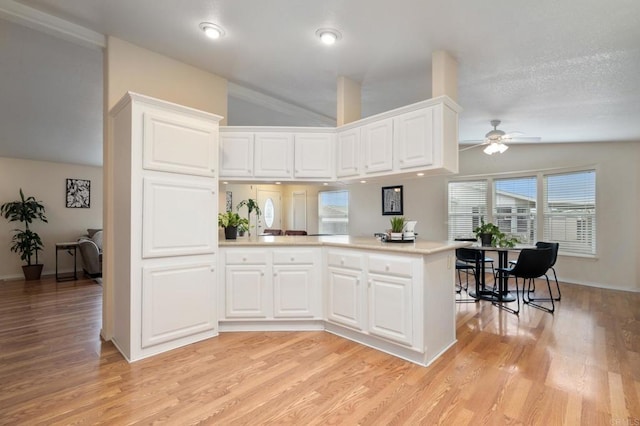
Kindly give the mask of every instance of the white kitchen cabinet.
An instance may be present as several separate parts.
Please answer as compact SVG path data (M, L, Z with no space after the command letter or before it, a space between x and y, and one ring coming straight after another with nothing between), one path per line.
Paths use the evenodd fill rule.
M220 177L253 177L254 142L254 132L220 132Z
M225 286L226 290L226 318L266 318L271 316L269 292L269 284L267 281L267 269L266 265L227 265Z
M327 250L327 285L326 314L327 320L358 330L364 330L366 313L366 288L364 276L365 259L362 253L354 251Z
M351 177L359 175L360 171L360 157L361 159L360 141L361 131L360 126L342 131L338 131L337 135L336 150L336 174L338 178L347 177Z
M406 169L430 166L434 160L434 124L433 113L434 107L428 107L402 114L394 118L394 142L396 166L397 169Z
M393 165L393 118L387 118L370 123L361 128L361 139L363 151L363 164L365 174L384 172L392 171Z
M293 134L282 132L256 132L254 142L254 176L261 178L291 178L293 175Z
M108 163L109 175L113 177L109 202L117 205L110 225L115 231L112 238L108 233L105 244L113 246L113 277L106 277L113 292L113 342L130 362L217 335L218 331L215 297L217 276L216 270L217 228L212 224L217 214L217 178L218 122L222 117L129 92L110 112L112 160ZM175 219L189 217L188 223Z
M412 289L412 278L397 277L370 273L368 277L368 288L369 298L368 302L369 318L369 332L374 335L408 345L413 344Z
M320 275L318 266L319 262L319 250L301 248L297 250L285 249L273 249L273 312L274 318L320 318L322 314L322 299Z
M334 174L334 150L335 136L331 133L296 133L294 136L295 167L294 172L294 178L315 178L332 179Z

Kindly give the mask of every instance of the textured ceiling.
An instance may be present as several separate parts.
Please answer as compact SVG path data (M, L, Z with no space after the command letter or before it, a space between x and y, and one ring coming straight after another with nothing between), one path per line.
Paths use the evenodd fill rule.
M431 97L431 52L446 49L459 61L459 103L464 109L460 119L460 140L480 139L490 128L489 119L502 119L502 130L524 132L526 136L541 137L542 142L640 140L640 0L545 0L533 2L498 0L393 0L350 0L312 1L290 0L188 0L21 0L24 4L103 34L109 34L223 76L230 81L329 117L335 117L336 77L343 74L362 83L364 116ZM278 115L230 98L229 124L280 123L296 125L308 123L308 118ZM320 44L314 33L320 27L339 28L344 38L331 48ZM226 37L213 44L197 27L203 20L217 23L226 29ZM7 63L1 50L2 80L7 66L20 75L20 68ZM82 75L77 69L78 83L89 84L91 78ZM76 47L84 52L77 55L96 55L91 49Z

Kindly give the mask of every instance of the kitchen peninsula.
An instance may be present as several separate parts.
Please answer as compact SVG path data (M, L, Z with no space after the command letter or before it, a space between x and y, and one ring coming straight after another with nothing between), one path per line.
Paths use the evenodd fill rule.
M292 330L324 330L424 366L428 365L455 343L454 250L470 243L446 241L417 241L409 243L395 243L381 242L374 238L342 236L265 236L255 238L220 241L218 301L219 331Z

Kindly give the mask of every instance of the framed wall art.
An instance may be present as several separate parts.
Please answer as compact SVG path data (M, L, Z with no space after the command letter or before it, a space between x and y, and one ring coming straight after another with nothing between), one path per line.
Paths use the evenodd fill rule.
M66 208L90 208L90 188L91 184L90 180L68 178L66 181Z
M403 215L403 186L401 185L399 186L394 186L382 187L382 215Z

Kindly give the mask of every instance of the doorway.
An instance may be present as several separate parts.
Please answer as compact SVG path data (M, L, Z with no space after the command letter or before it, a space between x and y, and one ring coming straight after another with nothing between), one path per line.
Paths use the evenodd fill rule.
M257 188L257 200L262 213L257 225L257 235L263 234L265 229L282 229L281 210L282 201L281 198L281 193L277 191L265 190Z
M307 230L306 213L306 191L294 191L292 194L292 229L299 230Z

